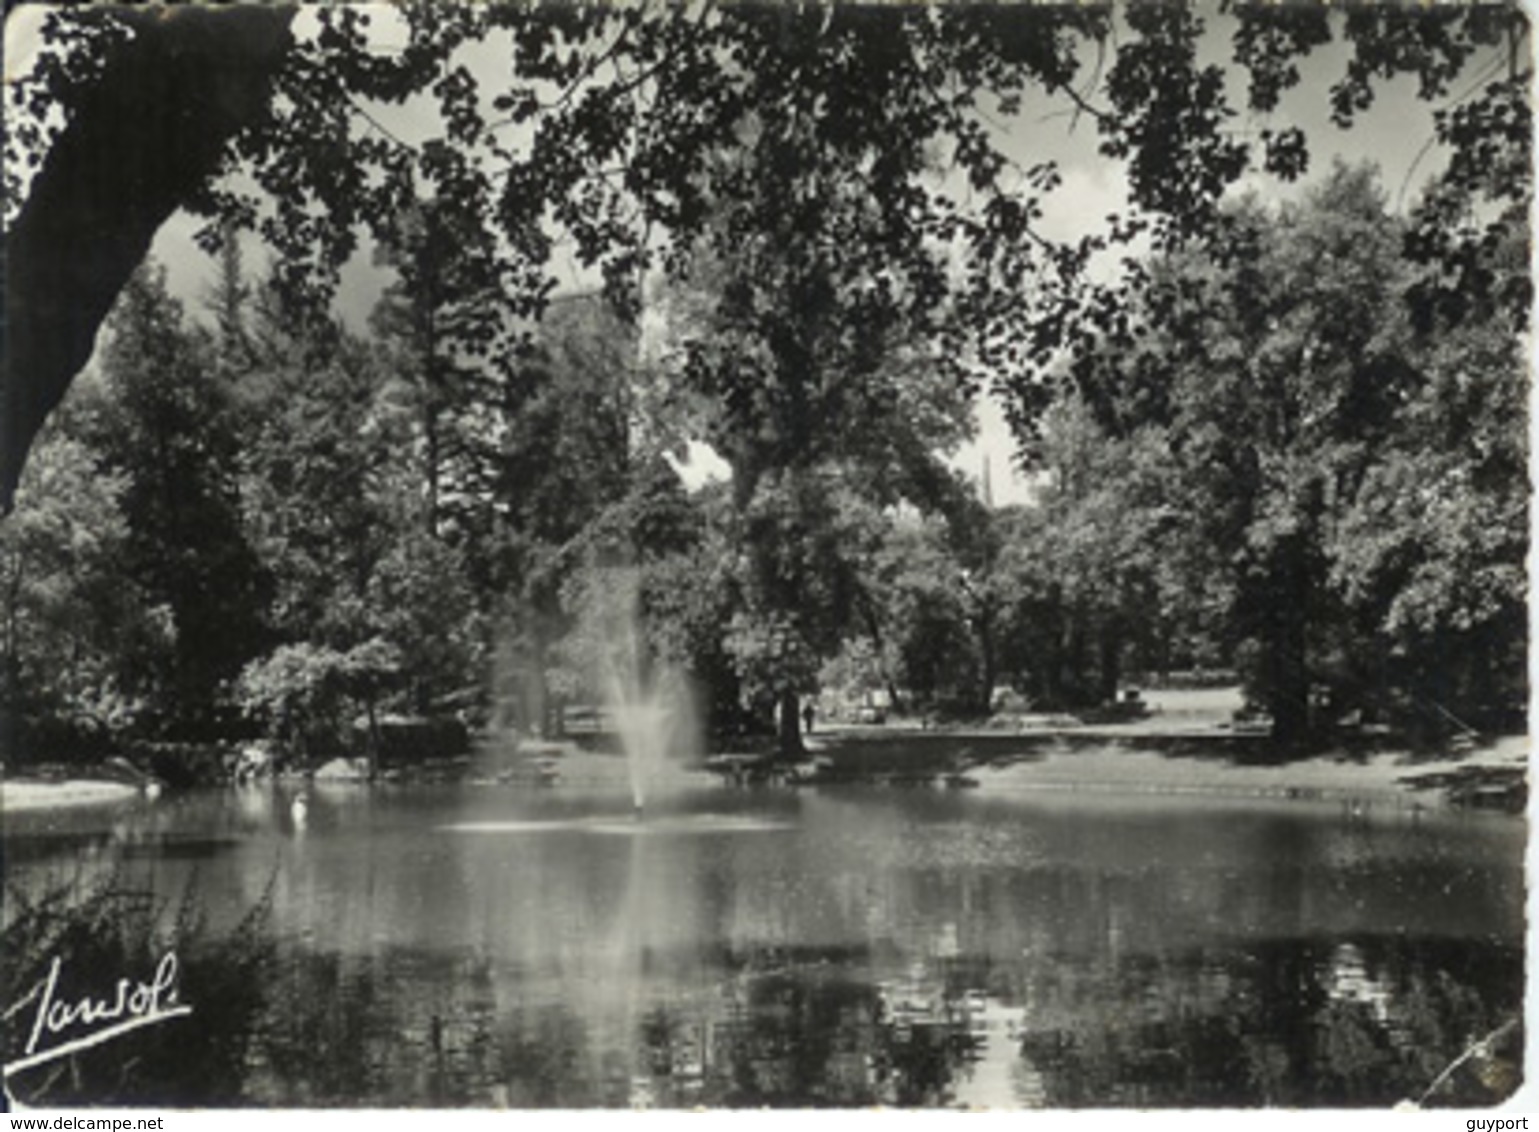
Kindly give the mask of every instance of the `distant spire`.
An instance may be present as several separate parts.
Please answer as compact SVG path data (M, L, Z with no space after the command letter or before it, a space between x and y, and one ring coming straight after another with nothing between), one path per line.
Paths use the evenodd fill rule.
M991 469L989 456L985 453L983 462L982 479L982 500L986 508L990 510L994 509L994 504L991 480Z

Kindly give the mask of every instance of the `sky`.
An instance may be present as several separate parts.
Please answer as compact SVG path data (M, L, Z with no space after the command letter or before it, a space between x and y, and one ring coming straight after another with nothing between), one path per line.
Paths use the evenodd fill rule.
M1302 81L1267 122L1238 118L1233 129L1248 134L1266 125L1303 127L1311 141L1311 175L1329 167L1333 157L1377 162L1392 206L1407 207L1414 201L1416 188L1439 167L1440 154L1427 148L1433 134L1430 108L1416 98L1413 83L1404 79L1383 87L1376 105L1349 131L1338 130L1328 121L1326 91L1342 70L1346 53L1334 45L1317 51L1300 65ZM1002 151L1025 167L1049 159L1058 161L1063 180L1058 190L1047 199L1041 229L1048 238L1074 239L1099 226L1108 213L1126 210L1126 182L1119 164L1098 155L1095 124L1085 116L1074 116L1068 99L1041 97L1026 100L1020 112L1009 119L990 115L988 125ZM1015 446L999 406L986 396L977 407L977 436L950 457L954 466L977 480L988 466L995 503L1026 502L1032 495L1032 481L1014 471ZM173 290L196 308L214 278L214 262L195 247L191 237L202 222L180 213L165 224L151 251L166 267ZM345 272L337 309L351 325L361 328L386 279L381 270L370 266L367 248ZM23 11L6 22L7 74L25 66L35 40L36 21ZM1222 64L1232 26L1211 4L1200 7L1208 23L1207 58ZM391 130L409 138L431 134L433 122L414 118L413 110L382 109ZM707 450L696 449L682 472L693 483L726 470ZM1272 199L1301 191L1255 174L1242 185ZM476 70L505 66L495 44L477 47L469 63ZM571 288L585 285L575 267L556 264L556 273ZM1474 60L1465 75L1478 76L1498 57L1495 50ZM253 246L246 257L248 265L260 264L260 252ZM1093 72L1093 52L1087 52L1082 75ZM1465 87L1453 84L1457 96Z

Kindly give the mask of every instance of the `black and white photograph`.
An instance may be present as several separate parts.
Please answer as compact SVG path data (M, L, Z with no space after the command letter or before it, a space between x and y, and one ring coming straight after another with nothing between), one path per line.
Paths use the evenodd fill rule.
M8 1109L608 1111L881 1110L1158 1113L1444 1109L1444 1132L1492 1128L1526 1102L1533 29L1521 3L674 0L75 6L6 2L0 412L0 1054Z

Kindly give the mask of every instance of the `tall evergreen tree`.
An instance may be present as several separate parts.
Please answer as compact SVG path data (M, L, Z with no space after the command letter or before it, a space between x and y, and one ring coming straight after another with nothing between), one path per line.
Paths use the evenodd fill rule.
M221 376L212 343L188 324L181 303L168 294L163 270L151 264L132 277L109 321L99 397L87 406L89 440L102 455L103 467L124 479L123 507L129 531L122 569L156 602L171 610L174 634L169 650L150 670L168 726L196 729L212 726L229 705L228 683L267 640L265 611L269 580L245 536L240 493L241 417Z

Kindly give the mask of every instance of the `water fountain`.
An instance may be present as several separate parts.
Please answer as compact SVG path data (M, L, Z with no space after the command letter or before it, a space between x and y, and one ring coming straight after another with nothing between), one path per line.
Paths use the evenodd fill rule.
M694 834L776 831L795 827L779 816L718 811L692 812L700 797L701 782L690 782L685 770L700 741L688 681L679 669L649 654L638 622L639 578L634 569L614 568L592 571L581 604L584 612L566 653L567 663L586 674L585 684L602 702L605 729L619 746L631 805L630 820L617 820L613 812L574 819L462 821L443 827L461 833L543 833L562 830L604 835ZM659 792L671 786L670 805L661 813L655 803Z
M669 749L673 723L673 709L669 704L628 697L623 688L616 684L611 686L608 709L625 755L634 813L639 820L644 814L649 786L654 784L663 760Z
M637 628L638 585L634 573L627 572L612 578L603 598L593 603L599 638L591 663L604 696L607 715L625 759L634 817L643 817L649 791L656 786L668 759L681 757L689 736L690 709L682 680L673 668L646 657Z

